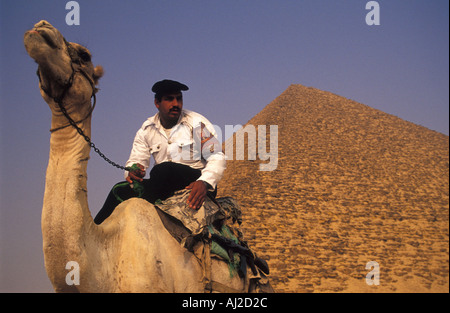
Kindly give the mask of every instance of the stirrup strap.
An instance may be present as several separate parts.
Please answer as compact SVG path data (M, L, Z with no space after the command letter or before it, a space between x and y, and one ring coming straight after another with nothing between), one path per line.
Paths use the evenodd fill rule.
M244 281L244 290L238 290L230 287L218 282L211 280L211 262L212 264L211 255L211 241L203 241L202 265L203 273L203 277L204 289L205 293L219 292L222 293L245 293L248 287Z

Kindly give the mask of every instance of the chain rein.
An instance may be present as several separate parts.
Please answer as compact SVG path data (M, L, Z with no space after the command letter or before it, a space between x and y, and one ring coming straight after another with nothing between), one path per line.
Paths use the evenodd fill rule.
M108 163L117 168L123 170L130 171L133 170L129 167L125 167L118 164L111 160L102 153L91 140L76 123L70 116L67 112L65 108L63 107L61 102L57 103L61 110L63 114L67 119L69 122L85 140L94 151L96 153Z

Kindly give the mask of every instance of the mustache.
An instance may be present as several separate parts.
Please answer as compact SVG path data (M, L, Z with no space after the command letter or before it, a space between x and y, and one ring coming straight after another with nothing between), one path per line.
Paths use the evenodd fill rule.
M178 107L173 107L168 111L171 112L179 112L182 110Z

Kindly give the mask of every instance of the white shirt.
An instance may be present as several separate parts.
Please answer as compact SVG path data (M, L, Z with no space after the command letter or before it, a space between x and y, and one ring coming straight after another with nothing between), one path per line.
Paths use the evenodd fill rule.
M188 110L183 109L177 124L171 129L169 134L166 133L160 122L159 113L147 119L136 133L129 159L126 163L127 167L137 163L143 165L146 171L150 164L150 156L154 156L155 164L159 164L163 162L174 162L190 166L192 168L201 170L201 175L198 179L206 182L214 188L222 177L226 166L225 156L221 150L220 142L218 141L216 132L213 126L206 118L199 114ZM129 172L125 172L126 178Z

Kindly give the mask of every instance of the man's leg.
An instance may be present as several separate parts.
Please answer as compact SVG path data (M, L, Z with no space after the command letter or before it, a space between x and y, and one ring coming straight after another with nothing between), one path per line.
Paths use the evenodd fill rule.
M143 183L145 188L144 195L141 197L154 204L157 199L164 200L173 195L175 191L183 189L191 183L197 180L201 175L201 170L192 168L186 165L170 162L164 162L153 167L150 173L150 179L144 179ZM100 224L108 217L112 214L117 205L121 203L115 196L113 191L114 187L112 188L102 208L95 217L94 221L96 224ZM116 189L116 192L123 201L137 196L133 189L127 185ZM213 191L215 192L209 194L214 198L218 190Z
M201 175L201 170L192 168L188 166L171 162L166 162L154 166L150 173L150 179L145 182L145 189L144 198L153 204L157 199L164 200L173 195L175 191L183 189L191 183L197 180Z
M114 194L114 192L124 201L133 197L137 196L133 189L127 184L118 188L113 187L110 192L103 206L94 219L95 224L100 224L108 217L112 214L117 205L121 203ZM115 186L125 183L122 182L115 185Z

